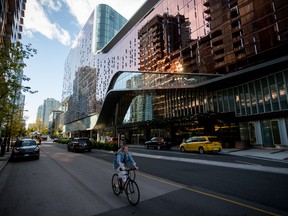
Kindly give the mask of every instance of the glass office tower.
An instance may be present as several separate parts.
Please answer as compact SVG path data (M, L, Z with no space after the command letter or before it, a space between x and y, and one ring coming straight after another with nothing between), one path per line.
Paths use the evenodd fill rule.
M92 44L93 48L93 52L95 53L104 47L124 25L127 21L126 19L112 8L107 5L103 4L99 4L95 9L94 15L93 36Z
M112 8L104 4L99 4L92 13L85 25L79 34L76 45L72 47L66 59L65 64L64 78L62 94L62 105L64 110L66 111L61 118L64 125L64 131L68 132L91 129L94 127L97 116L101 109L102 100L96 100L96 87L98 80L99 69L96 68L96 61L97 57L96 53L108 43L127 21L123 16L118 13Z
M249 146L258 145L270 147L288 146L287 130L288 120L287 68L288 58L286 51L288 47L287 28L288 20L286 11L288 6L285 0L230 0L226 1L206 0L183 1L169 0L148 0L127 23L98 54L94 55L94 62L96 89L96 100L99 104L99 115L93 128L98 134L110 128L114 128L114 132L126 136L129 143L140 143L135 137L148 139L150 135L157 134L170 137L175 141L197 134L214 134L219 136L225 145L234 146L239 140ZM142 86L142 82L150 83L155 81L154 77L163 82L167 82L167 73L177 73L177 86L155 86L148 89ZM122 73L129 77L129 71L137 71L151 74L147 77L143 76L133 76L133 79L127 79L125 86L131 86L124 91L113 87L120 81L116 78ZM203 79L203 82L191 85L184 81L187 74L215 75L214 79ZM158 73L163 73L163 77L158 78Z

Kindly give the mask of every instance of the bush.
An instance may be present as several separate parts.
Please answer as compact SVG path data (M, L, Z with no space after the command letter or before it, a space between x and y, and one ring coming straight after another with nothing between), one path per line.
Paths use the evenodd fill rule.
M119 150L118 149L118 144L116 143L106 143L108 142L104 143L98 142L93 142L93 148L100 149L115 151Z
M66 144L70 142L70 139L64 138L59 138L61 139L57 139L56 143L57 141L57 143Z

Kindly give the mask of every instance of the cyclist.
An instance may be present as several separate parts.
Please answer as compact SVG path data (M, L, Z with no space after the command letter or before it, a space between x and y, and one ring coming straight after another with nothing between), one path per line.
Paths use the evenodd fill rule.
M128 151L128 146L124 146L124 145L117 151L116 156L113 163L115 169L117 173L119 178L121 178L124 183L126 182L127 178L125 168L125 164L126 166L128 162L132 163L135 169L139 169L138 168L135 161L131 155Z

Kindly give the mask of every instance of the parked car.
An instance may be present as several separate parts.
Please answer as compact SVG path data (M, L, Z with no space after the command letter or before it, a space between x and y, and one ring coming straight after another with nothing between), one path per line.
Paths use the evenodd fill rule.
M155 149L159 149L157 150L164 149L170 149L173 145L172 141L170 139L161 137L152 137L151 140L145 142L144 144L146 149L149 149L151 147Z
M12 149L11 157L12 159L25 158L32 158L39 159L40 155L40 149L38 146L38 145L35 140L31 139L24 139L20 140L17 140L14 144L13 148Z
M184 142L180 144L179 149L180 147L181 152L189 151L193 151L198 152L201 154L205 153L206 152L220 152L222 149L222 145L220 141L218 140L216 136L195 136L185 140Z
M87 138L73 138L67 145L67 150L70 151L75 151L73 152L82 151L86 151L90 152L92 148L92 142Z

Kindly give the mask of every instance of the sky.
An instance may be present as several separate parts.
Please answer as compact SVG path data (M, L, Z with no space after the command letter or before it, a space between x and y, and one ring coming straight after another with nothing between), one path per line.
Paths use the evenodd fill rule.
M128 20L139 8L146 0L27 0L24 21L24 28L21 41L24 45L31 44L33 48L37 50L37 54L31 58L25 60L26 66L24 69L24 74L31 79L27 82L22 82L23 86L29 86L34 91L38 90L38 93L32 94L25 93L24 117L26 117L26 124L35 123L38 107L43 104L45 99L49 98L53 98L61 102L64 71L64 63L71 47L80 31L88 19L97 4L107 4L123 16Z

